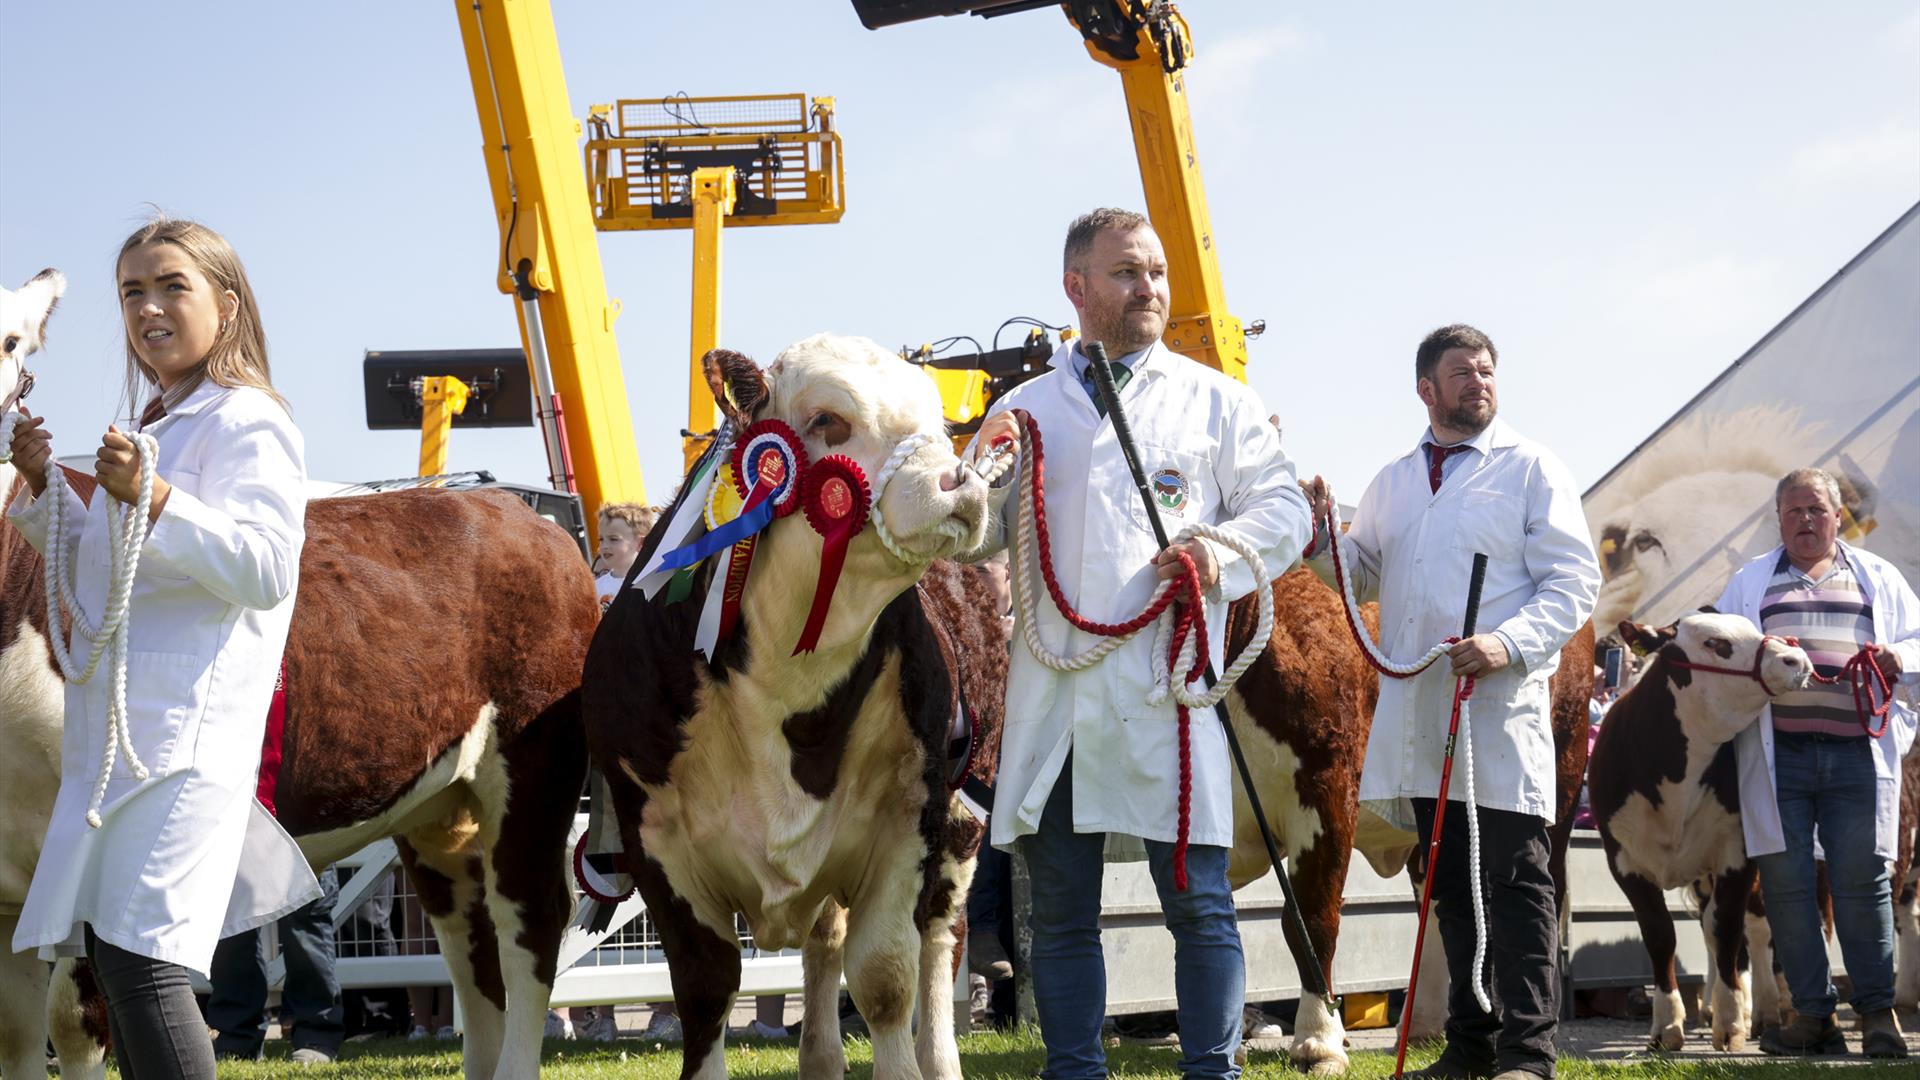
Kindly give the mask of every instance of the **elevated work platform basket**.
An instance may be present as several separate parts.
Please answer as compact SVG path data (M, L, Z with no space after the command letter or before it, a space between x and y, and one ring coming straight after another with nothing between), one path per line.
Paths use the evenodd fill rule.
M833 126L833 99L791 94L626 100L590 107L585 153L597 227L602 231L689 228L693 217L692 175L698 168L731 167L736 175L736 205L727 219L728 227L838 222L844 211L841 141Z

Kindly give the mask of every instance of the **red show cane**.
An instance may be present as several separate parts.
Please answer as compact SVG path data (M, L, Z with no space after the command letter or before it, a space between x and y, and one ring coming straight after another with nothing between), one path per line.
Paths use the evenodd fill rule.
M1457 678L1426 862L1427 872L1422 888L1412 968L1400 1019L1393 1076L1398 1080L1403 1076L1409 1029L1415 1002L1422 946L1427 925L1447 804L1456 743L1463 704L1472 693L1474 679L1470 676ZM1485 553L1475 553L1473 563L1462 640L1470 639L1474 635L1480 599L1489 558ZM1477 977L1471 971L1466 977Z

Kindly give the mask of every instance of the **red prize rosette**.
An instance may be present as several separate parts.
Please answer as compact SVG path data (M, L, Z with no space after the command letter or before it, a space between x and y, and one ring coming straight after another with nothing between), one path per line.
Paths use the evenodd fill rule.
M745 501L741 516L747 516L761 501L772 499L775 517L787 516L800 508L799 494L809 467L808 454L796 431L779 419L764 419L749 426L736 443L732 455L734 484Z
M863 529L871 507L871 495L865 474L858 463L843 455L832 455L812 464L805 477L800 500L809 524L824 538L819 577L809 615L793 656L816 649L851 540Z
M798 494L808 468L807 453L797 434L788 424L775 418L756 422L743 432L733 451L734 481L745 501L737 521L750 532L734 546L723 591L721 617L717 633L719 641L727 639L735 631L759 532L772 520L800 509Z

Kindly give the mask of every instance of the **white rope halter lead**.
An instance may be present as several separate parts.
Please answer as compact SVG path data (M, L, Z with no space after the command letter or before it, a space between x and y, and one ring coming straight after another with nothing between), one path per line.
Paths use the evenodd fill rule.
M1470 978L1475 1000L1484 1011L1492 1012L1492 1006L1481 977L1484 972L1488 945L1488 931L1482 882L1480 837L1475 790L1469 698L1460 702L1460 749L1465 777L1465 809L1468 825L1469 876L1476 936L1476 945ZM1423 670L1451 650L1451 645L1445 640L1433 646L1418 660L1411 663L1399 663L1386 656L1368 635L1358 629L1364 627L1353 591L1352 576L1345 572L1342 545L1347 539L1342 532L1339 508L1329 492L1331 557L1343 568L1337 575L1356 639L1379 666L1402 675L1411 675ZM1437 868L1429 865L1427 873L1437 873Z
M92 828L101 827L100 809L117 754L124 751L130 772L142 782L151 775L134 750L126 715L126 678L131 592L145 538L158 453L157 440L139 431L129 435L140 463L136 502L130 507L109 509L107 516L110 564L106 611L97 627L88 620L77 595L68 553L67 482L64 471L50 458L43 497L51 500L44 581L49 619L48 637L55 659L67 681L75 685L86 685L95 675L103 657L110 653L107 731L99 770L85 817ZM63 609L70 618L74 635L90 642L85 664L77 664L55 622ZM22 414L10 412L0 416L0 465L11 462L11 439Z
M898 543L886 522L883 506L883 495L893 476L916 454L925 447L942 441L941 437L925 433L916 433L900 441L874 478L870 516L877 535L883 545L894 557L911 566L933 562L931 557L910 552ZM964 461L957 467L959 472L972 471L991 487L1016 461L1013 453L989 453L969 462Z

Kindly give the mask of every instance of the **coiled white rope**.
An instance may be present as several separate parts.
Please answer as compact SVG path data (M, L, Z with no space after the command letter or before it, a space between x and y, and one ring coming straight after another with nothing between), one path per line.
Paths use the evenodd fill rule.
M1484 1011L1491 1012L1492 1006L1482 980L1488 945L1488 930L1483 891L1480 835L1475 790L1469 698L1460 700L1460 744L1465 775L1465 810L1468 822L1469 874L1476 942L1473 964L1469 976L1476 1001ZM1410 663L1397 662L1388 657L1363 630L1360 609L1353 591L1352 576L1346 573L1342 545L1347 539L1342 531L1338 503L1330 498L1329 544L1353 636L1379 667L1408 677L1423 670L1450 651L1453 642L1443 641L1433 646L1419 659ZM1437 873L1437 867L1428 866L1427 873Z
M90 622L78 598L68 553L67 482L64 471L49 459L42 498L50 499L48 537L44 578L51 650L64 677L74 685L86 685L95 675L103 657L109 657L107 731L99 769L86 814L88 825L101 827L100 809L117 755L124 752L129 770L140 781L151 775L134 748L126 715L126 678L131 592L144 542L158 455L157 441L151 436L137 432L130 434L139 462L136 503L129 507L108 509L107 518L110 565L106 608L98 626ZM74 635L87 639L89 647L84 665L77 663L56 623L62 609L69 615ZM22 414L9 412L0 417L0 465L11 462L11 439Z

